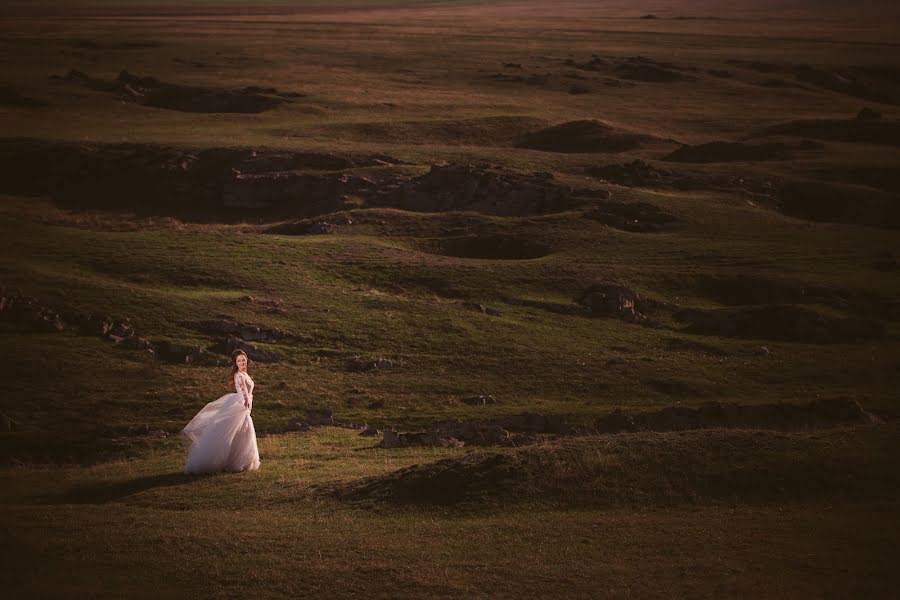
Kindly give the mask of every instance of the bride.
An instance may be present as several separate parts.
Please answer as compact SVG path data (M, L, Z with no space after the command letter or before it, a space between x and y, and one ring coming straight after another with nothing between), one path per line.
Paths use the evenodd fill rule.
M259 469L260 463L255 430L251 415L254 383L247 373L248 356L243 350L235 350L233 354L233 379L236 391L209 403L185 426L180 433L192 442L189 450L184 469L185 474L209 473L223 471L247 471Z

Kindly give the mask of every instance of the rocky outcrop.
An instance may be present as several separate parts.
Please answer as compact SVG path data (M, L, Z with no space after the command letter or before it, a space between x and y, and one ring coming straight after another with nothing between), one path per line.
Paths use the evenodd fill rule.
M394 189L385 191L376 201L380 204L415 211L435 212L467 210L502 216L538 215L564 211L587 203L596 198L608 197L608 192L594 189L577 189L558 181L549 173L522 173L494 165L478 164L451 164L432 167L427 174L400 183Z

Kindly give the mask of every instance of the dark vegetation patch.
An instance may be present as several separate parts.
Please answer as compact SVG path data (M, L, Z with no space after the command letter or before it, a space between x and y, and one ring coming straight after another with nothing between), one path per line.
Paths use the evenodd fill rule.
M28 97L23 95L10 85L0 85L0 106L16 108L38 108L48 106L45 102Z
M874 319L831 317L811 308L789 304L765 304L713 309L681 309L674 314L675 318L688 324L684 331L690 333L752 339L763 339L815 343L839 343L858 342L878 338L884 333L884 326Z
M528 135L519 143L517 147L549 152L570 153L617 153L639 148L646 143L660 140L654 137L617 128L596 120L581 120L568 122L534 132Z
M437 144L457 146L494 146L501 147L514 145L526 135L547 126L547 122L543 119L521 116L499 116L481 118L454 120L376 122L324 125L302 130L304 134L319 134L330 138L369 142L410 145L429 144Z
M549 255L552 250L546 245L514 235L495 235L491 236L468 235L420 242L418 246L421 250L429 253L461 258L505 260L525 260L538 258Z
M736 142L717 141L693 146L687 144L669 154L663 160L674 162L705 163L752 161L787 160L791 158L788 146L782 143L769 143L756 145Z
M872 189L867 187L817 181L791 180L783 183L777 194L777 205L780 211L790 216L816 221L855 224L894 229L900 227L900 194Z
M718 303L733 306L760 304L820 304L851 313L856 316L869 319L900 320L900 299L849 289L843 290L808 284L800 281L783 277L753 273L723 274L705 275L697 277L695 285L700 294Z
M123 70L114 80L105 80L92 77L80 71L71 70L62 80L96 90L116 95L122 101L153 107L184 112L205 113L260 113L277 107L302 95L294 92L280 92L273 88L247 87L242 89L230 90L166 83L151 77L140 77Z
M650 431L659 432L722 428L735 429L770 429L782 431L795 431L872 424L879 420L867 412L854 400L843 398L833 398L813 401L803 404L769 404L745 405L715 402L706 403L696 408L680 406L670 406L657 411L627 414L618 409L596 420L594 426L598 432L607 433ZM666 393L684 394L696 392L680 382L656 380L657 387L673 386Z
M844 142L893 146L900 147L900 120L867 120L855 119L821 119L797 120L771 126L766 129L766 134L779 135L789 135Z
M849 166L845 167L833 166L826 169L822 169L816 172L817 178L828 179L837 182L853 183L888 192L900 194L900 169L896 166L881 166L877 167L871 166Z
M895 431L878 432L866 440L839 430L812 434L715 430L684 433L632 433L624 435L559 438L548 443L490 452L475 452L347 483L325 484L317 489L331 497L363 506L429 506L484 510L521 502L570 507L647 506L730 501L782 501L851 495L869 497L894 494L900 486L891 462L897 446ZM711 405L699 411L705 418L758 415L766 424L769 416L794 420L790 415L799 415L799 429L806 429L808 409L733 407ZM812 411L831 412L829 407L815 407Z
M392 206L412 211L436 212L447 211L472 211L501 216L539 215L566 211L589 203L598 198L608 197L608 191L584 188L578 189L556 180L551 173L524 173L495 165L479 164L433 165L429 172L421 176L402 181L382 190L374 202L383 206Z

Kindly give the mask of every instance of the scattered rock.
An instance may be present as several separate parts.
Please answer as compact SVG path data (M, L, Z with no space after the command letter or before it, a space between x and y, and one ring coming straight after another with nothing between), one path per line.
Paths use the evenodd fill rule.
M471 397L463 398L462 401L465 404L472 406L480 406L497 403L493 396L488 394L489 395L480 395Z
M4 288L0 288L0 317L36 332L60 332L66 329L66 325L62 320L58 312L49 307L44 305L36 298L24 295L12 290L8 291Z
M382 357L371 359L366 359L359 356L355 356L347 362L347 369L351 372L364 372L376 370L388 370L393 368L397 365L394 360Z
M366 425L364 429L358 434L361 436L366 436L366 437L382 435L382 431L371 426Z
M592 315L619 318L630 321L640 321L643 317L641 310L644 303L640 295L633 291L621 285L608 283L596 283L584 290L575 300L580 304L589 308Z

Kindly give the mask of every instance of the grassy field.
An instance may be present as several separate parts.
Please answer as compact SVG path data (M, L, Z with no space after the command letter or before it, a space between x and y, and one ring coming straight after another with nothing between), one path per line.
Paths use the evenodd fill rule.
M198 329L199 320L230 319L284 332L287 338L257 346L281 354L281 361L251 363L262 466L258 472L189 478L181 474L186 449L176 434L204 404L230 391L228 366L173 364L94 336L42 331L0 318L0 358L7 367L0 434L1 572L10 597L627 597L890 598L894 593L892 552L900 540L897 403L900 386L899 75L896 8L874 1L853 18L832 3L618 2L279 2L84 2L4 3L0 33L0 282L64 316L91 313L129 320L141 338L208 348L218 339ZM618 407L630 414L716 402L752 405L853 399L875 417L871 425L797 431L720 429L546 437L524 446L376 448L377 439L340 426L264 435L315 408L330 408L336 421L414 432L440 419L476 420L532 412L586 426ZM313 212L301 197L290 214L202 203L212 184L188 190L170 176L221 152L258 151L240 164L293 153L351 161L353 167L304 169L303 178L362 178L375 184L326 197L330 209ZM449 162L492 167L512 190L528 176L588 194L553 210L417 209L413 200L386 192ZM857 318L878 326L881 335L824 341L764 322L754 333L700 333L687 327L678 310L722 311L797 306L827 323ZM615 282L647 298L645 322L587 314L575 300L595 282ZM596 218L592 210L650 205L671 219L648 230ZM220 112L184 100L188 94L215 100L265 97L274 107L252 112ZM328 234L272 233L270 227L302 218L335 224ZM635 159L655 170L639 182L604 174ZM707 142L729 142L688 163L669 157L681 145L700 153ZM393 368L358 372L349 367L354 357L391 359ZM812 201L789 208L785 184L811 191ZM726 159L725 153L773 149L765 158ZM462 399L490 393L497 403L472 407ZM151 88L160 81L181 91L157 98ZM551 128L573 122L576 140ZM856 118L864 106L881 117Z

